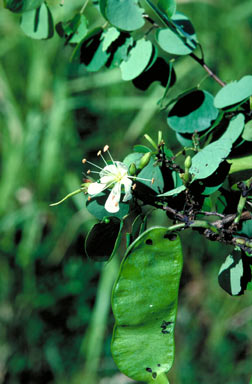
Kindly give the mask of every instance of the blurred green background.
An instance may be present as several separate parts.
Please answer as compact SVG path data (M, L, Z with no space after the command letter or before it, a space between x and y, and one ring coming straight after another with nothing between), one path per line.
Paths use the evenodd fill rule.
M119 260L123 253L123 245L114 261L105 265L88 261L84 251L84 239L95 220L85 209L85 197L79 195L59 206L51 208L49 204L58 200L71 191L78 188L83 176L82 156L95 160L96 151L108 143L115 158L121 161L135 143L144 143L143 134L147 133L156 138L158 130L162 130L167 144L174 150L178 149L173 132L167 128L165 112L159 113L157 102L164 90L154 83L145 94L135 89L131 83L122 82L118 70L88 73L76 62L70 63L71 49L57 36L47 41L34 41L25 36L19 28L19 16L11 14L0 5L0 162L1 166L0 203L0 382L14 384L124 384L132 382L118 371L109 352L113 321L110 305L110 292L118 270ZM222 382L233 384L248 384L252 371L252 296L248 291L244 296L232 298L219 288L217 280L218 270L230 248L206 241L195 233L183 233L184 269L181 284L176 332L176 359L169 376L172 384L218 384ZM251 48L252 16L251 0L185 1L178 2L178 9L190 17L205 51L206 63L225 81L231 81L251 72L252 52ZM178 81L169 94L172 97L204 80L202 87L215 94L220 87L212 79L206 78L203 69L188 57L179 60L175 65ZM52 10L56 21L79 10L83 2L66 0L63 8L56 5ZM165 224L165 216L155 213L150 224Z

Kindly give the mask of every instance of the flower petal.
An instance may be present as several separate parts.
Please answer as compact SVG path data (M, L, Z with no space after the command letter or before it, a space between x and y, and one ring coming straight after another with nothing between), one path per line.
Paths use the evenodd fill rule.
M122 181L121 181L124 186L125 190L125 195L122 201L125 202L131 199L132 197L131 189L132 185L132 180L127 177L123 177Z
M87 191L88 191L88 194L93 195L98 194L104 190L105 188L106 190L106 184L95 182L90 184Z
M106 166L101 170L100 175L100 177L108 176L112 174L113 175L117 174L118 172L118 170L115 164L111 164Z
M109 175L103 176L100 178L101 183L104 184L110 184L117 181L116 180L116 179L114 175L110 174Z
M119 204L121 193L121 183L119 182L115 184L110 193L107 200L106 199L105 208L106 210L111 213L115 213L119 211Z

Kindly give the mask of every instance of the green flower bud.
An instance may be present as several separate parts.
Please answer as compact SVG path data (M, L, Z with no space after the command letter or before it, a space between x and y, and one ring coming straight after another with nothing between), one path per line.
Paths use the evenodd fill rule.
M137 169L135 163L131 163L129 169L129 173L131 176L135 176L137 171Z
M151 152L148 152L144 154L141 159L139 164L138 169L142 170L143 168L147 166L151 158L152 154Z
M189 170L190 166L191 168L192 162L191 156L187 156L184 163L185 169L185 171Z

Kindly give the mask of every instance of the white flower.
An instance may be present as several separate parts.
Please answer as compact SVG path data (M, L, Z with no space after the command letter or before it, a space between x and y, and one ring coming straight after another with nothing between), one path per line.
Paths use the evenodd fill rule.
M88 188L88 192L91 196L96 195L100 193L108 188L113 187L106 201L105 206L106 210L111 213L115 213L119 211L119 204L123 185L125 194L122 201L125 202L132 198L131 190L132 184L132 180L128 176L128 169L126 165L119 161L115 161L110 165L106 165L99 173L100 178L98 182L91 183Z
M95 167L101 171L94 171L88 170L87 174L92 173L99 174L99 180L91 183L88 187L87 191L90 196L95 196L107 189L111 189L111 190L104 206L107 211L111 213L115 213L119 211L119 204L121 197L122 189L125 194L122 201L125 202L131 199L132 195L131 191L133 182L132 179L137 180L141 180L150 181L152 184L154 180L150 180L128 175L128 167L123 163L118 161L114 161L109 151L109 147L106 145L103 150L103 152L108 152L112 164L108 164L102 154L100 150L97 155L102 157L106 167L102 168L93 163L83 158L82 163L88 163Z

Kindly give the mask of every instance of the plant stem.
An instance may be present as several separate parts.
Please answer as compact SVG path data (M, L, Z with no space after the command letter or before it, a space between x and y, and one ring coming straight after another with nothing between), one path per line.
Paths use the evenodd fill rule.
M190 55L194 60L200 64L209 75L211 77L220 85L223 87L227 84L224 82L207 66L202 58L200 58L193 53L190 54Z

